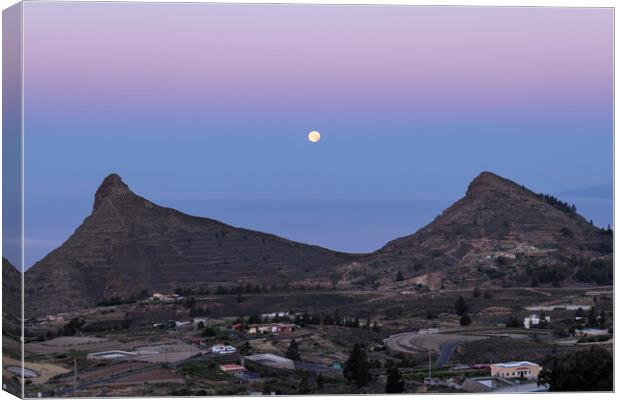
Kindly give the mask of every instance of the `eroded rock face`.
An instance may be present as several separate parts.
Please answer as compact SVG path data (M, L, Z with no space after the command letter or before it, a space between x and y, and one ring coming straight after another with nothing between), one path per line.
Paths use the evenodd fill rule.
M214 220L190 216L169 208L159 206L133 193L117 174L112 174L105 178L95 195L93 211L68 240L26 272L26 314L31 316L66 311L95 305L99 302L113 297L128 298L145 290L168 292L177 287L189 287L246 284L281 284L307 276L328 281L330 267L349 260L352 256L318 247L293 242L273 235L233 227Z
M447 209L431 223L414 234L389 242L369 260L379 269L401 270L410 276L419 276L427 272L442 271L446 283L469 286L491 282L512 285L530 285L525 268L539 268L543 266L566 266L566 279L570 280L574 267L569 265L571 257L595 258L600 257L611 257L613 238L611 233L591 225L571 207L535 193L520 185L489 172L483 172L471 182L465 196ZM479 272L490 269L498 271L496 275Z

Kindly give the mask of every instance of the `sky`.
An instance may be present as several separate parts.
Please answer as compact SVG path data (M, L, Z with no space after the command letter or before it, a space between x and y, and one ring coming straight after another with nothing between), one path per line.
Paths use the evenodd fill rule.
M613 13L612 9L359 6L85 3L24 3L24 146L26 268L60 245L91 212L94 193L106 174L116 172L137 193L159 204L229 223L343 251L372 252L393 238L414 233L464 194L471 179L487 169L540 192L560 194L600 227L612 223L611 188L613 155ZM321 141L313 145L305 137L311 129L321 131Z

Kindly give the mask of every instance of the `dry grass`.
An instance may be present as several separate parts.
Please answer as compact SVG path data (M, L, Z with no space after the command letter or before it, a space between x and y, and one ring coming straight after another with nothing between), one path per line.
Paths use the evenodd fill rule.
M25 362L24 365L25 368L30 369L38 373L40 375L35 378L30 378L33 384L42 384L48 381L52 378L58 375L67 373L70 371L65 368L55 364L47 363L41 363ZM3 357L3 367L5 368L9 366L20 366L21 364L20 360L18 360L6 357Z

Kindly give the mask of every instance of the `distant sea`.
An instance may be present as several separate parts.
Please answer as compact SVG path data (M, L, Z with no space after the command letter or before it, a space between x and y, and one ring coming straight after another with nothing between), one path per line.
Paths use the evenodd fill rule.
M159 201L161 205L174 208L187 214L215 219L230 225L267 232L296 241L317 245L338 251L359 253L375 251L393 239L412 234L430 222L457 199L452 198L418 198L376 199L334 198L222 199L204 199L196 200L174 199ZM25 265L29 267L60 245L70 236L81 221L68 221L63 218L57 218L54 213L28 214L26 253ZM576 205L578 212L598 226L603 227L613 223L613 203L611 199L574 197L562 197L562 200ZM47 204L49 208L68 207L68 203L61 203L48 199ZM85 217L90 211L86 208L82 211Z

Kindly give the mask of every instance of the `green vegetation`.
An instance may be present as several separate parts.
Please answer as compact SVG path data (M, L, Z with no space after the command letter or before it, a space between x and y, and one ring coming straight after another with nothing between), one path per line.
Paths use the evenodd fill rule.
M590 349L561 356L557 356L553 355L546 358L543 362L543 368L539 376L539 383L548 386L550 391L609 391L613 390L613 358L609 352L593 345Z
M402 272L399 270L396 277L396 281L403 281L404 279Z
M59 333L59 337L60 335L69 336L73 336L80 332L80 330L85 324L85 320L82 318L76 318L78 317L71 319L69 323L65 324L62 328Z
M598 335L594 336L587 336L579 338L577 342L580 343L589 343L604 342L609 340L613 337L610 335Z
M547 203L561 211L571 216L577 214L577 209L575 205L571 205L566 202L564 202L549 194L540 193L538 196L541 199L545 200Z
M467 315L466 313L461 316L460 321L459 321L461 326L465 327L470 325L472 321L468 314Z
M388 368L387 373L387 379L385 389L386 393L402 393L404 390L404 382L401 375L399 371L396 367L392 365Z
M116 297L112 297L108 299L104 299L98 302L95 306L114 306L134 303L139 301L146 300L149 296L148 290L144 289L139 293L131 296L127 298Z
M232 376L220 370L220 369L216 361L193 361L191 362L186 362L180 366L179 370L182 374L205 379L217 381L231 381L235 379Z
M589 283L593 282L599 285L609 285L613 284L613 262L610 260L594 259L592 260L572 258L570 263L578 268L575 274L575 278L577 281Z
M512 315L509 318L507 323L506 324L507 327L516 328L521 327L522 325L521 321L516 317Z
M298 361L301 360L298 345L295 339L292 339L289 345L286 353L286 357L292 360Z
M369 371L370 366L368 361L366 349L361 345L356 342L343 368L343 376L350 382L355 381L358 387L366 385L371 379Z
M460 295L455 304L455 313L459 316L463 316L468 311L469 307L466 303L464 298Z
M441 370L432 369L431 374L433 378L445 379L459 377L465 378L470 377L477 377L487 375L491 372L487 369L482 369L461 370L457 371ZM421 370L417 372L411 372L402 374L402 377L407 381L414 381L419 382L424 381L424 379L428 377L428 370Z

